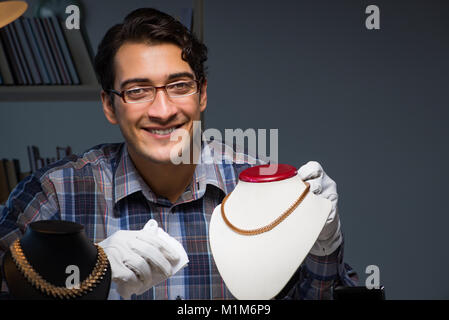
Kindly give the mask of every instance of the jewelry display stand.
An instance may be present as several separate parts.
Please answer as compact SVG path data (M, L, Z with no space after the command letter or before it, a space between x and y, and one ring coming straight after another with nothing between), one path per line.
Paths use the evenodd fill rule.
M298 175L295 167L279 164L276 173L268 175L261 173L260 168L267 168L268 165L257 166L244 170L239 176L239 180L233 192L226 197L221 204L217 206L212 214L209 231L209 240L213 257L219 272L231 293L238 299L264 300L276 297L288 283L309 252L323 228L331 210L331 202L308 191L308 184L302 181ZM238 231L238 229L247 230L246 234Z
M74 222L56 220L36 221L29 225L24 235L15 246L23 252L24 259L19 259L19 264L12 258L12 246L5 254L3 262L3 273L12 299L31 300L38 299L43 300L64 298L80 300L106 300L108 296L111 282L111 269L105 253L90 241L85 234L83 226ZM80 296L68 296L63 294L55 297L36 286L24 275L24 271L19 269L18 264L22 267L27 264L31 265L33 271L40 276L39 284L46 283L42 288L50 288L60 287L56 291L61 292L75 282L71 281L79 270L79 286L87 285L87 281L83 282L87 278L98 280L88 285L90 289L84 290ZM97 267L103 265L102 269Z

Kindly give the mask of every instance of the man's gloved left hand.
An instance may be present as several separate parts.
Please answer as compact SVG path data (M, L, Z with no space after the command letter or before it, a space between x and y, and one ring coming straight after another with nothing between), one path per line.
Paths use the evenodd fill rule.
M311 250L310 253L319 256L323 256L328 255L335 251L340 245L342 241L342 236L340 228L340 222L337 205L338 201L337 185L324 171L321 165L315 161L310 161L299 168L298 173L301 179L310 183L310 191L317 195L330 200L332 204L332 208L325 225L318 238Z

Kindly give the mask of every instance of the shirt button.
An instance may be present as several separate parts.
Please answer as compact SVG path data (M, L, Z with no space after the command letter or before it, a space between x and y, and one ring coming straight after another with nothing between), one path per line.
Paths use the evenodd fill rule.
M182 297L178 295L176 298L176 300L182 300Z

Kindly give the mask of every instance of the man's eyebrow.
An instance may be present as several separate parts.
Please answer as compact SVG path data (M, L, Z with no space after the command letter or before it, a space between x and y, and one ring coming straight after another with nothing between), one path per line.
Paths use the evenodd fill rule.
M147 78L130 78L132 79L128 79L122 82L121 81L120 88L122 88L131 83L146 82L152 82Z
M181 72L177 73L174 73L169 75L167 79L167 81L173 80L173 79L186 77L191 79L194 80L194 78L195 78L193 74L189 72Z
M168 76L166 81L169 81L175 79L187 77L193 80L195 79L195 77L192 73L188 72L180 72L176 73L173 73ZM124 81L120 83L120 88L122 88L131 83L140 83L144 82L148 83L152 83L151 79L145 78L131 78Z

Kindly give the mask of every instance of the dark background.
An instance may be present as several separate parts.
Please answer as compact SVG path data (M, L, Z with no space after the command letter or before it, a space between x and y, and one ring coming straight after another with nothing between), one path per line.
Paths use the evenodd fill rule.
M300 166L312 159L320 162L329 176L337 182L339 194L339 208L345 240L345 261L356 269L362 286L367 276L364 269L369 265L377 265L380 269L381 284L385 286L387 299L449 299L449 241L448 192L449 46L449 1L315 1L238 1L206 0L204 4L204 40L209 49L208 107L205 114L206 128L279 129L279 162ZM0 102L0 158L19 158L24 172L27 168L26 145L39 145L43 156L55 156L55 147L69 145L78 153L98 143L122 141L121 132L106 121L99 102ZM90 0L83 2L82 21L86 27L94 52L106 30L135 8L152 6L175 16L181 8L191 5L191 1L133 0L122 1ZM380 30L367 30L365 26L365 8L372 3L380 8Z

